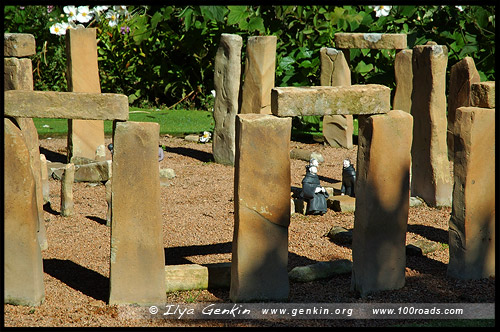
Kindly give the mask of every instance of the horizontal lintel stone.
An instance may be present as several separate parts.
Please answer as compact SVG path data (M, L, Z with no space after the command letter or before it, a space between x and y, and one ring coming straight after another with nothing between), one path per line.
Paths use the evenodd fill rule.
M334 37L335 41L335 47L341 49L407 49L407 34L368 33L336 33Z
M390 112L390 89L386 86L375 84L369 84L367 85L337 86L284 87L277 87L272 89L271 96L271 107L272 113L276 116L285 117L311 115L315 115L320 116L324 115L351 114L378 114Z
M96 120L128 120L129 116L129 108L127 96L120 94L102 93L64 92L42 91L14 90L4 91L4 116L36 118L58 118L73 119Z

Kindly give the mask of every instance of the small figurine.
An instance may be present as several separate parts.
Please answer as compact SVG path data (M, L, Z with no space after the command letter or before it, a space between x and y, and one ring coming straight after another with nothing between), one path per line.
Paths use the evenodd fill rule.
M325 214L327 211L327 203L326 198L329 196L324 187L321 186L317 172L318 161L314 158L310 160L310 164L306 166L306 174L302 182L302 190L300 194L300 197L307 200L308 203L307 206L306 214L321 215Z
M356 172L349 159L345 159L343 162L342 181L341 191L341 195L345 195L346 194L352 197L355 197L355 191L354 191L356 179Z

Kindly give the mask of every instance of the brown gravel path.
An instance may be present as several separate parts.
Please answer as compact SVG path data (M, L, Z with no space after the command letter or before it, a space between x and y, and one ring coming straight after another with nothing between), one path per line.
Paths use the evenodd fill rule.
M20 307L4 304L4 326L95 326L296 326L382 326L402 324L402 320L323 320L249 321L129 320L120 319L117 307L106 305L109 289L109 252L110 230L105 221L107 208L104 184L92 185L85 183L74 183L75 214L71 217L60 217L60 182L50 179L50 207L46 207L45 216L49 248L42 252L44 263L45 303L38 307ZM174 169L177 176L161 189L164 244L166 250L166 264L230 262L231 258L231 245L233 229L233 168L211 162L211 144L199 144L172 137L161 137L160 142L168 147L160 167ZM434 209L423 205L410 208L407 237L407 244L419 240L428 240L441 243L441 249L424 256L407 256L406 285L400 290L382 292L362 300L350 291L350 275L343 275L330 279L311 282L290 284L290 303L351 303L374 302L441 303L464 302L484 303L495 302L495 278L476 281L458 281L446 277L446 268L449 257L447 248L448 236L447 229L451 208ZM354 213L341 213L330 210L323 216L293 215L289 229L289 269L319 261L342 259L352 259L350 246L337 245L324 236L334 225L353 229ZM356 161L356 148L349 150L328 148L319 143L311 144L292 142L291 146L320 152L325 157L325 164L320 164L318 173L323 185L328 186L341 179L342 160L346 158ZM166 296L166 303L186 303L195 298L199 302L229 302L229 290L213 290L177 292ZM41 153L45 153L48 160L65 162L66 138L40 139ZM305 171L306 161L292 160L292 186L300 187Z

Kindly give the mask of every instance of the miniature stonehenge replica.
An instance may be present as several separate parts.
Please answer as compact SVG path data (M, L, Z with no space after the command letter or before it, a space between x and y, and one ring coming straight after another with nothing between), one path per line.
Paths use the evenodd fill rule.
M290 289L288 272L288 230L291 212L290 138L292 117L303 115L334 116L359 116L356 194L352 252L353 258L351 288L364 296L376 291L396 289L404 287L406 259L405 249L410 193L420 196L431 206L451 205L448 276L459 279L475 279L494 276L495 258L495 166L494 82L472 82L465 98L466 104L457 104L451 129L446 114L445 77L447 54L446 46L431 44L415 46L412 51L412 79L411 102L400 103L411 110L391 107L390 88L378 84L360 85L341 84L304 87L274 87L276 36L252 37L247 46L247 62L242 90L242 106L238 107L242 38L223 33L215 64L216 97L214 111L215 124L213 150L218 162L234 166L234 229L230 270L230 301L238 302L287 301ZM37 133L32 117L59 118L77 120L114 120L113 137L112 181L107 183L111 231L109 304L127 304L150 305L164 302L169 283L183 273L195 273L201 281L196 287L208 287L206 270L197 266L186 269L166 268L163 244L158 159L159 124L128 121L128 99L125 95L99 92L96 84L77 88L78 66L74 67L73 92L33 91L31 61L25 57L35 54L35 39L26 34L4 34L4 61L5 66L4 119L5 158L4 163L5 185L4 193L5 267L4 303L35 306L42 304L45 296L42 251L47 244L43 221L43 157L39 154ZM396 48L406 55L406 35L376 34L339 34L337 45L347 59L348 48ZM78 44L79 38L95 43L95 31L89 33L71 29L68 44ZM447 128L453 137L453 179L449 174ZM84 57L96 56L83 51L71 54L72 63L77 65L79 54ZM71 160L67 160L69 167L64 182L71 182ZM90 149L90 158L95 157L100 143ZM70 202L70 188L63 188ZM133 170L138 168L147 170L139 174ZM64 209L71 214L71 205Z

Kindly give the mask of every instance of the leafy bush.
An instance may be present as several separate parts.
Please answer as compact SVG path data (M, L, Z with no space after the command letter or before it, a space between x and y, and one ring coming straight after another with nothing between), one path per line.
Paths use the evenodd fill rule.
M431 40L449 48L448 75L451 66L466 56L473 58L482 80L495 80L495 6L394 6L381 15L370 6L292 6L128 6L128 15L115 26L110 26L105 19L89 21L88 26L97 28L101 91L127 94L132 105L161 107L174 105L193 108L210 109L212 100L214 59L221 33L233 33L243 36L242 58L244 62L247 37L254 35L274 35L278 36L276 78L276 86L293 86L318 85L320 68L319 51L321 47L335 47L334 33L343 32L408 33L408 48ZM51 34L49 30L54 23L64 21L65 14L61 6L4 6L5 31L31 33L37 40L37 53L33 58L35 89L65 91L67 87L65 72L66 65L64 36ZM378 83L394 88L394 50L351 50L350 57L353 84Z

